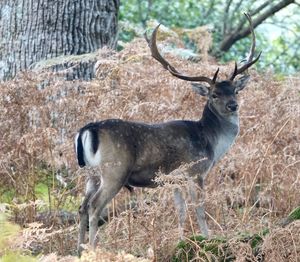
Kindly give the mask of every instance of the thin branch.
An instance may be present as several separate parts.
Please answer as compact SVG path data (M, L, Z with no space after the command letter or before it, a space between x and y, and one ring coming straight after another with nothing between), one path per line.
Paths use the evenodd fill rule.
M229 35L222 41L220 45L220 49L221 51L225 51L229 50L232 45L237 41L245 37L251 33L250 28L248 25L246 28L242 29L240 28L244 23L241 22L237 28L233 33ZM293 3L295 3L295 0L284 0L271 7L255 19L253 19L253 27L255 28L264 21L268 18L287 6Z
M228 20L228 16L230 7L232 3L232 0L228 0L226 4L226 5L223 18L223 30L222 35L225 36L223 35L227 34ZM231 28L231 25L228 27Z
M138 7L139 13L138 11L139 16L139 20L140 20L144 29L146 27L146 23L143 17L142 4L139 0L138 2Z
M267 154L271 147L274 143L279 135L285 127L290 121L289 117L284 124L281 127L267 147L263 156L260 163L255 175L252 181L249 192L248 191L248 196L246 197L245 206L246 207L244 212L242 221L245 221L246 215L248 215L250 212L252 208L248 208L248 203L249 203L252 191L257 180L258 174L259 174L266 159Z
M249 12L251 16L254 16L260 12L264 9L271 4L272 4L273 1L271 0L269 1L267 1L261 4L260 6L253 10L250 10Z
M298 36L298 32L297 32L290 27L287 26L283 23L278 23L266 22L268 23L264 23L267 24L272 25L280 28L285 30L286 31L290 32L291 33L296 37Z
M241 6L244 1L245 0L240 0L236 5L234 11L233 9L233 14L237 13L240 9Z
M210 5L208 9L207 10L204 15L204 19L206 19L210 16L215 5L215 1L217 0L212 0L210 3Z
M138 1L138 7L140 20L142 24L143 28L146 28L146 24L149 17L150 12L152 7L152 0L148 0L147 9L144 16L143 15L144 12L142 6L142 2L140 1Z
M236 32L241 30L246 22L246 18L243 16L240 21L235 31L236 31ZM235 13L237 10L237 8L235 8Z
M259 16L255 19L253 20L253 24L254 28L255 28L265 20L287 6L295 2L295 0L284 0L275 5ZM250 29L249 26L243 30L240 34L241 35L244 37L250 33Z

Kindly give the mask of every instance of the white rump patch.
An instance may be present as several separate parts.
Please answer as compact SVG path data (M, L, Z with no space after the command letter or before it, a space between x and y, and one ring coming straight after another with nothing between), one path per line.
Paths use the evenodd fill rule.
M101 159L100 151L98 145L98 148L95 154L93 152L92 140L92 136L88 129L87 130L83 132L81 137L83 146L84 155L84 159L87 166L95 167L96 166L100 165Z
M76 157L77 155L77 150L78 142L79 132L77 132L77 135L76 133L74 144L75 142L75 147Z

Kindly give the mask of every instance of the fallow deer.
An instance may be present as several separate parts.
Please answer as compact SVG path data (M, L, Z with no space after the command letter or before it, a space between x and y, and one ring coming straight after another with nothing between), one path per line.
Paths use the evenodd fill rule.
M97 177L90 177L87 183L85 198L79 210L80 220L78 246L79 254L82 249L81 245L84 241L86 229L89 224L89 244L95 249L98 220L102 211L122 187L156 187L154 180L159 169L166 175L184 163L195 163L188 171L189 175L197 185L203 188L205 177L209 171L229 149L234 142L239 132L239 123L237 93L245 87L249 79L249 73L245 74L248 68L258 61L261 53L254 59L255 43L255 34L250 16L245 14L249 22L252 36L252 46L247 60L239 69L236 62L233 73L225 80L217 81L219 68L215 73L212 79L204 76L188 76L180 73L161 56L156 45L156 38L159 25L155 28L150 39L146 38L151 51L152 57L174 76L181 79L197 83L192 84L195 90L201 95L208 98L202 114L202 118L198 121L182 120L153 124L125 121L118 119L110 119L98 122L90 123L80 129L75 138L75 145L79 167L90 166L101 166L101 174ZM197 204L196 209L197 222L203 235L208 235L208 230L205 218L204 204ZM185 217L185 204L180 190L175 190L174 195L176 204L179 211L179 223L182 228ZM191 189L191 194L195 195L196 187ZM243 76L236 80L234 79L243 72ZM205 82L205 86L198 82Z

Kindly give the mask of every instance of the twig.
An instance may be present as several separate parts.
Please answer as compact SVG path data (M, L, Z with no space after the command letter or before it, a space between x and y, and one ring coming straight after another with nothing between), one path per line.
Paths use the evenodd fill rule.
M248 195L246 199L245 206L245 210L242 221L244 222L247 213L248 214L251 210L251 208L249 209L247 209L248 204L250 199L251 193L254 187L254 185L256 182L258 176L260 172L267 155L271 147L274 143L277 138L287 124L289 123L290 119L289 117L278 131L271 142L268 146L263 156L256 173L252 181L250 189Z

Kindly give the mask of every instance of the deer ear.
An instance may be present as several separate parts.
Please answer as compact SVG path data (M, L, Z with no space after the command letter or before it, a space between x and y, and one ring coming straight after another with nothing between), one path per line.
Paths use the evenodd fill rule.
M203 96L208 96L209 92L209 88L206 86L200 83L194 83L190 84L192 85L194 91L200 95Z
M235 91L237 92L244 89L248 82L250 78L250 75L244 75L235 81L234 80L235 89L236 87Z

